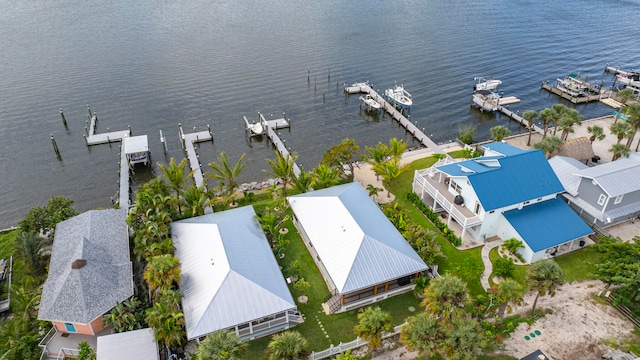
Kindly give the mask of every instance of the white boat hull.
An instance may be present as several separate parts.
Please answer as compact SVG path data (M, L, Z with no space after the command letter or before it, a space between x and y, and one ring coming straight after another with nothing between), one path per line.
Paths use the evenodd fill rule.
M412 99L411 94L404 90L403 85L397 86L393 89L389 89L385 90L385 96L390 103L397 107L408 107L412 106Z

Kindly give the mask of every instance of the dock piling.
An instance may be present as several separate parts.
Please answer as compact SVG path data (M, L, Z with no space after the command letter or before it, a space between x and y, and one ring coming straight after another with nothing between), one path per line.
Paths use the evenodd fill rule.
M307 81L309 85L310 82L310 71L308 68Z
M90 119L93 115L92 112L88 104L87 103L88 116Z
M62 157L60 155L59 149L57 145L56 141L53 134L51 134L51 139L54 150L58 158Z
M133 134L132 135L131 125L128 125L129 135L132 136Z
M59 109L61 110L59 110L62 121L65 127L67 126L67 123L64 115L63 112L62 108Z

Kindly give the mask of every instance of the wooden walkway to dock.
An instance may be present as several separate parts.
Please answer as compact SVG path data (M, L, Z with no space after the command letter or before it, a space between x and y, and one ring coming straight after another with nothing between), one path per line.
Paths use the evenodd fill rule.
M282 118L270 120L266 120L262 114L258 113L260 120L266 128L266 132L267 136L271 141L276 148L277 151L285 158L291 155L289 151L283 142L278 135L275 130L290 127L290 121L286 117L284 113ZM299 176L301 170L297 163L294 162L293 167L293 173L295 177Z
M594 101L599 101L599 100L611 97L612 91L610 90L603 90L598 94L593 94L586 96L577 97L569 95L568 93L564 92L548 83L543 82L541 85L541 88L565 99L570 101L575 104L584 103Z
M96 133L96 129L98 122L97 114L93 113L93 115L89 109L91 116L90 124L84 137L87 145L88 146L103 144L114 142L122 141L122 138L126 137L131 136L131 131L130 127L126 130L111 132L108 128L108 132L99 134Z
M208 130L190 133L184 133L181 124L179 124L179 133L183 147L190 165L190 169L193 173L194 180L197 187L206 186L206 184L197 152L195 148L195 144L200 142L213 141L213 137L209 127L207 125Z
M364 93L368 94L377 102L381 105L382 109L391 115L394 120L395 120L417 139L420 143L435 153L447 155L445 151L433 141L416 126L412 123L399 111L392 105L385 100L384 97L379 94L367 84L362 83L362 86L359 86L359 90ZM354 89L352 86L348 89ZM346 87L344 91L348 91Z
M507 108L502 106L498 106L497 111L498 111L507 116L513 120L528 128L529 124L529 122L523 118L517 113L515 113ZM536 125L534 123L533 127L533 131L537 132L541 134L544 134L544 130Z

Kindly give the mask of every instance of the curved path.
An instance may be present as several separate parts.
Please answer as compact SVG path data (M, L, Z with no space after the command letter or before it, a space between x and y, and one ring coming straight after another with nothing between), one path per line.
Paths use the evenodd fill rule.
M481 254L482 259L484 266L484 271L482 275L480 280L482 285L484 289L488 291L490 289L489 278L492 272L493 268L489 256L490 251L494 248L499 246L504 242L501 240L498 241L486 242L482 249Z

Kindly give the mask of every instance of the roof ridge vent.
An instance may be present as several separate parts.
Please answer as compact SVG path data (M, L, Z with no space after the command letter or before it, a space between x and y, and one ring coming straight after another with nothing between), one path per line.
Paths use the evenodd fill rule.
M71 264L71 268L74 269L80 269L84 267L86 265L87 261L86 259L75 259Z

